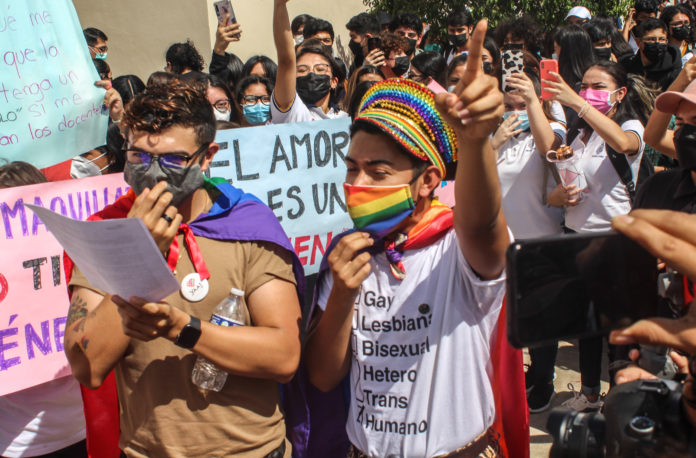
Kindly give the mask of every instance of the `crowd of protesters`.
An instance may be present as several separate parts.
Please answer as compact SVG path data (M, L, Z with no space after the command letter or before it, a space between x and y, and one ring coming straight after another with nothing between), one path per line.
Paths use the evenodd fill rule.
M229 16L221 18L208 66L191 41L176 43L163 52L164 71L153 72L145 83L135 75L113 76L107 61L109 37L96 27L83 30L87 46L100 78L110 119L105 144L43 171L21 161L0 166L0 188L122 172L132 191L91 219L141 218L177 279L205 289L203 297L177 292L159 303L115 296L93 287L77 266L66 260L70 298L64 345L74 375L0 397L0 456L93 456L247 456L252 457L529 456L528 415L546 411L553 401L557 344L529 349L530 364L523 373L521 355L500 338L505 284L505 250L513 240L617 230L633 238L688 280L696 276L696 119L696 12L691 4L636 0L624 20L595 16L583 5L562 13L565 23L545 32L530 15L508 18L492 28L465 9L449 11L445 41L423 19L408 11L357 14L347 22L350 56L334 53L335 25L307 14L290 19L285 0L274 0L273 17L254 24L229 23ZM346 158L345 203L356 228L334 238L310 293L299 261L272 211L256 198L222 180L205 177L217 150L216 130L350 117L351 146ZM696 355L696 330L690 312L683 318L646 320L611 335L608 344L611 385L654 375L628 363L639 358L638 343L669 346L678 371L689 371L685 356ZM603 400L600 384L606 337L578 341L581 384L563 406L579 412L601 409ZM232 288L242 289L249 326L217 327L207 319ZM269 27L278 54L241 60L234 52L244 41L243 27ZM203 356L230 374L221 392L201 390L190 379L196 356ZM570 147L585 182L565 183L546 153ZM453 182L456 205L449 207L434 197L443 180ZM696 418L690 375L683 392L689 420ZM556 61L558 68L543 74L542 62Z

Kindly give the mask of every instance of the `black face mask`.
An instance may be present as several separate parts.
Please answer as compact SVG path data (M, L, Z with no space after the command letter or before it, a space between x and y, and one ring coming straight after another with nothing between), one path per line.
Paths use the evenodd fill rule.
M331 76L322 74L310 73L307 75L296 78L296 89L297 93L303 102L307 105L314 105L331 91Z
M688 39L691 33L691 30L689 25L683 25L683 26L672 28L672 37L679 40L684 40Z
M594 53L598 60L610 60L612 53L612 51L610 47L605 47L607 48L593 48Z
M395 66L391 67L396 76L401 76L409 70L410 66L410 61L408 56L401 56L395 58Z
M696 126L688 124L684 124L674 132L674 143L680 168L687 170L696 170Z
M148 168L142 164L134 164L127 161L124 168L124 179L132 188L136 195L140 195L146 187L151 189L160 181L166 181L168 185L165 192L169 192L173 195L170 205L177 207L183 202L204 184L204 176L199 163L196 163L188 167L180 169L167 169L166 171L159 167L159 161L153 160L151 165Z
M406 39L408 42L409 47L407 53L409 55L413 54L413 53L415 50L417 42L417 39L407 38Z
M483 62L483 70L485 74L492 75L493 73L493 67L491 62Z
M349 43L349 48L353 54L356 60L358 59L362 59L363 57L363 49L361 44L353 40L352 39Z
M468 37L466 33L461 34L453 35L448 35L448 38L451 44L452 43L456 48L465 46L468 41Z
M663 43L645 43L643 51L644 56L653 64L660 62L664 56L667 51L667 44Z

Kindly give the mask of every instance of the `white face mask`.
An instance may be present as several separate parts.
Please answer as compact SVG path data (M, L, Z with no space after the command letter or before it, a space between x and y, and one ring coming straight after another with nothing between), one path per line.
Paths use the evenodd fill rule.
M101 169L93 162L106 155L106 152L94 159L90 160L82 156L77 156L72 159L70 174L73 179L83 178L101 175L103 170L109 167L110 163Z
M558 60L559 58L558 54L554 53L552 55L552 59L554 60Z
M298 35L294 37L294 40L296 45L300 45L304 40L304 36L302 35Z
M218 121L223 121L227 122L230 120L231 112L229 111L220 111L214 108L214 114L217 122Z

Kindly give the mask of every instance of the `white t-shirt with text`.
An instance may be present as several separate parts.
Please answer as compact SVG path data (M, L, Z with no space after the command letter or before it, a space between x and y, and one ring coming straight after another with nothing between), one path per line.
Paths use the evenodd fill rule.
M453 451L467 444L489 428L495 419L495 408L491 382L490 343L493 339L505 291L504 273L493 281L482 281L471 269L460 250L455 233L453 229L437 242L425 248L405 252L402 260L407 274L402 282L392 276L384 252L371 259L372 271L363 283L355 304L351 341L352 362L350 376L351 401L346 428L350 442L371 457L413 457L434 456ZM332 284L332 276L328 272L322 279L318 300L319 306L325 309Z
M328 119L344 118L350 116L345 112L332 107L326 114L320 107L308 106L302 101L297 93L293 102L290 108L286 111L282 111L276 104L274 95L272 95L270 108L271 112L271 124L280 124L313 121Z
M610 230L613 217L629 213L631 209L631 204L626 186L622 183L616 170L607 155L606 148L606 142L594 131L585 145L582 141L583 129L577 136L570 145L579 159L577 164L585 176L588 188L579 204L573 207L566 207L565 215L567 227L577 232L594 232ZM628 120L621 125L622 131L631 132L640 138L640 146L638 152L630 156L626 156L635 180L638 175L640 162L645 146L643 139L644 126L637 120Z
M557 186L554 177L550 170L545 172L546 167L546 161L536 149L532 133L527 131L509 139L498 151L497 167L502 193L502 206L507 223L510 227L516 239L523 239L540 237L562 233L563 210L543 203L542 192L545 184L546 196ZM565 138L565 130L562 124L553 122L551 127L555 135L561 139ZM546 183L543 182L546 173Z

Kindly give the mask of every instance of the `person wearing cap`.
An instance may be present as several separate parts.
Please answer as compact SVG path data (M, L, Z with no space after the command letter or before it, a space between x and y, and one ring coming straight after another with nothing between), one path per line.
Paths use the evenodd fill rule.
M677 128L673 131L672 138L674 153L679 162L679 166L656 174L647 179L638 190L634 204L634 208L660 209L696 213L696 80L692 80L683 92L673 91L667 91L656 98L656 110L665 115L675 115Z
M324 392L340 388L341 381L348 375L350 391L348 419L342 423L352 446L348 456L497 456L497 435L503 432L492 428L497 417L492 369L495 352L492 346L504 294L505 251L512 238L503 215L495 157L488 140L503 115L503 97L494 78L483 74L481 57L486 25L482 20L471 37L468 69L453 94L435 94L414 81L393 79L375 84L365 95L351 130L352 139L346 162L345 198L355 229L339 235L326 252L318 278L314 306L310 312L312 326L306 348L306 362L311 383ZM432 198L443 179L456 176L454 210ZM518 384L508 379L507 387L520 387L519 415L498 415L523 426L527 415L520 367Z
M580 26L585 23L589 21L592 17L590 11L586 7L582 6L577 6L570 9L565 19L568 25L576 25Z

